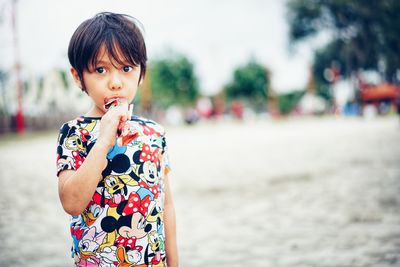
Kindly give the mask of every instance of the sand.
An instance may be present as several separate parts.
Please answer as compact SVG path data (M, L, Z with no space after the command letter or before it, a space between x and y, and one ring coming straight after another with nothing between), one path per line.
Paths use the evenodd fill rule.
M400 266L400 124L398 118L390 117L367 120L360 118L331 118L284 119L280 121L224 122L209 122L190 127L166 127L172 165L170 180L176 208L180 262L182 267L209 266L297 266L339 267L352 266ZM71 266L68 217L63 211L58 198L55 170L55 155L57 132L52 132L43 136L0 143L0 266L47 266L52 267Z

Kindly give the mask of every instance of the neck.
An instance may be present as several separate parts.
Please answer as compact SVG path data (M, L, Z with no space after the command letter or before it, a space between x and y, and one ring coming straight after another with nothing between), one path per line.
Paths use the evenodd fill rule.
M103 110L99 109L95 104L85 115L85 116L90 117L101 117L105 114Z

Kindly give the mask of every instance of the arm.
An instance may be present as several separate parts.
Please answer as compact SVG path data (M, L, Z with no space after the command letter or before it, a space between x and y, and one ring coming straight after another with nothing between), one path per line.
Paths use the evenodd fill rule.
M108 151L107 147L100 143L96 143L78 170L68 170L62 171L59 175L59 182L58 184L59 196L63 207L66 212L74 216L81 214L86 207L93 195L99 181L102 177L101 172L106 166L106 155Z
M178 252L176 238L176 226L175 211L167 175L166 174L164 180L165 192L164 215L165 230L166 238L165 236L166 243L166 247L167 263L168 267L176 267L179 265L178 258Z
M67 170L60 172L58 187L60 200L65 211L74 216L81 214L91 199L97 187L98 182L102 179L102 172L106 166L107 163L106 156L109 150L115 143L117 128L120 121L127 121L127 112L122 108L116 107L105 114L101 120L100 133L96 142L79 169L75 170Z

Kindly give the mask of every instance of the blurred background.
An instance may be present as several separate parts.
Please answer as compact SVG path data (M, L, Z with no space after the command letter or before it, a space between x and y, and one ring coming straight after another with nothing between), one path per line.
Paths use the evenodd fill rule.
M104 10L132 15L142 23L149 56L148 72L135 100L135 113L161 122L166 127L172 163L171 184L177 212L179 249L182 266L364 266L400 266L400 82L400 2L395 0L370 1L352 0L283 0L123 1L89 0L85 1L15 0L0 0L0 211L0 266L67 266L72 262L69 258L70 244L68 217L63 211L58 199L55 165L58 130L62 123L86 112L91 106L89 98L76 87L70 75L67 48L71 35L81 22Z

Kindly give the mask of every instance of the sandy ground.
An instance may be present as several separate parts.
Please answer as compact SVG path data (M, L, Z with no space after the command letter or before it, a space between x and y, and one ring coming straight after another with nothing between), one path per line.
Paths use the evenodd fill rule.
M371 120L335 118L291 120L275 122L263 121L248 123L211 123L188 127L171 127L167 128L173 171L170 178L177 213L178 237L181 267L208 266L297 266L339 267L356 266L400 266L400 124L397 118L389 117ZM55 172L55 154L57 133L51 133L44 136L0 143L0 266L10 267L15 266L71 266L69 255L70 242L68 228L68 216L63 212L58 199Z

